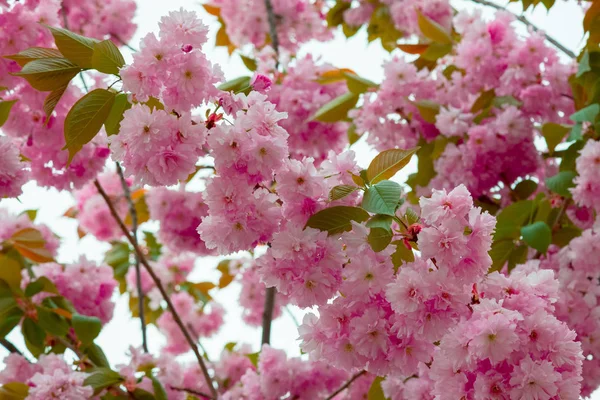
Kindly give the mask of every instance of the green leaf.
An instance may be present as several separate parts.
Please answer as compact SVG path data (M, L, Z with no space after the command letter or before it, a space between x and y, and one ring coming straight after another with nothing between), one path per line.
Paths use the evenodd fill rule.
M240 55L242 61L247 68L251 71L256 71L257 67L257 61L249 57L243 56L245 55Z
M448 54L452 51L452 45L450 44L431 43L423 53L421 56L420 60L425 60L435 63L439 58L443 57Z
M392 255L392 260L394 267L396 273L398 269L402 264L410 262L414 262L415 258L412 248L408 248L402 240L392 242L396 247L396 251Z
M594 103L578 111L570 116L570 119L575 122L593 122L600 111L600 104Z
M440 108L440 104L427 100L414 101L414 105L418 108L420 116L427 122L435 125L437 115L439 114Z
M53 312L47 310L41 307L36 307L38 318L38 323L40 327L53 336L64 337L69 329L69 326L62 316L60 316Z
M221 84L218 87L220 90L238 92L250 86L251 78L247 76L242 76L244 77L239 77Z
M405 214L405 218L409 226L419 222L420 218L418 214L411 208L407 208Z
M495 241L492 245L489 254L492 259L492 264L488 272L489 273L501 270L501 269L507 261L515 248L515 244L513 240L507 239L509 240L503 240Z
M482 92L480 96L477 98L472 106L471 111L474 114L487 108L491 106L496 96L494 88L493 89Z
M521 228L521 234L523 238L524 242L541 253L545 253L552 240L552 234L550 228L545 222L539 221L532 224L525 226Z
M115 242L110 249L106 252L104 261L114 269L114 274L116 278L123 278L127 272L130 265L130 257L131 251L128 244L124 242Z
M424 15L419 11L417 11L418 15L418 22L419 28L423 35L429 39L436 43L445 44L452 44L453 40L449 33L439 24L428 17Z
M116 95L114 103L110 110L109 114L104 123L105 129L108 136L118 134L120 129L120 124L124 117L124 112L132 107L132 104L128 100L126 93L121 93Z
M354 108L358 100L359 96L355 93L349 92L339 96L322 106L310 119L325 122L336 122L345 120L347 118L347 114L350 109Z
M34 60L25 65L21 71L12 75L24 77L33 88L39 91L54 91L68 85L72 78L76 76L81 70L81 68L67 59L63 58L48 58L42 59Z
M553 153L556 147L564 138L570 131L572 127L570 127L555 123L547 123L542 126L541 130L542 134L545 139L550 154L554 154Z
M149 378L152 380L152 384L154 393L154 396L156 400L168 400L168 398L165 390L162 384L153 375Z
M533 213L535 210L535 203L531 200L522 200L509 205L504 208L496 217L497 221L495 234L494 235L494 240L497 241L504 239L517 239L520 235L520 227L531 218Z
M59 294L57 289L53 282L46 277L43 276L28 284L26 288L24 293L26 297L31 297L41 292L51 293L55 294Z
M582 131L583 128L582 123L576 123L571 129L569 135L567 139L567 141L577 141L581 140L583 136Z
M100 130L106 120L115 101L116 94L104 89L95 89L84 96L75 103L67 115L65 121L65 138L66 144L64 148L69 150L69 163L75 154L86 144L91 141Z
M260 354L260 352L258 352L254 353L246 354L246 356L252 363L256 368L258 365L258 361Z
M11 100L9 101L0 101L0 127L4 125L8 119L12 106L19 100Z
M366 174L366 179L369 183L374 184L380 181L388 179L392 177L405 166L408 164L412 156L421 147L416 147L407 150L397 149L392 149L381 152L373 159L368 168Z
M72 319L72 325L78 338L84 345L88 345L92 343L94 339L98 336L102 328L102 324L100 320L96 317L87 316L78 314L73 314Z
M77 65L83 68L93 68L92 58L94 50L94 46L98 41L98 40L82 36L63 28L48 27L52 33L56 45L63 56Z
M19 323L24 314L20 309L16 308L11 311L4 314L0 320L0 338L3 338L11 332Z
M367 240L371 247L374 252L379 252L385 249L391 242L393 236L392 232L386 229L382 228L374 227L376 228L371 228L369 233L367 237Z
M28 341L36 347L43 348L46 335L43 329L31 319L25 318L22 325L22 331L25 338Z
M367 79L361 77L353 73L348 72L346 71L341 72L346 79L348 89L353 93L357 94L361 94L366 92L371 89L376 89L379 85Z
M96 366L101 367L109 368L110 366L105 354L99 346L93 343L83 350L84 352L89 358Z
M367 221L366 226L370 228L381 228L386 230L390 232L392 231L391 226L393 219L392 217L388 215L378 214L371 218Z
M120 51L111 40L107 39L100 42L94 43L92 57L92 68L93 68L102 73L118 75L120 69L125 65L125 61Z
M513 191L517 196L519 200L524 200L528 198L537 190L538 184L532 180L528 179L522 181L517 184Z
M83 382L84 386L90 386L94 389L94 393L97 394L102 390L111 386L120 384L126 380L118 373L108 368L97 368L92 371L91 375L86 378Z
M515 266L525 263L527 260L528 249L529 249L527 245L520 245L513 250L508 259L508 271L509 273L513 270Z
M21 265L18 261L6 254L0 253L0 280L1 280L7 283L10 288L16 289L20 288L21 278L22 280L21 269Z
M350 231L352 227L351 221L362 222L366 221L369 217L369 215L366 211L359 207L339 206L335 206L320 211L310 217L307 222L306 226L328 232L330 235L340 233L346 231Z
M154 260L158 258L161 254L162 246L157 240L155 235L151 232L145 231L143 231L146 246L149 250L149 253L150 257Z
M368 188L365 192L362 203L362 208L372 213L389 215L393 216L394 215L399 202L402 191L401 187L398 183L388 180L384 180Z
M382 377L376 377L372 383L370 388L368 392L367 399L370 400L385 400L387 399L384 394L381 386L381 382L385 379Z
M51 48L31 47L16 54L5 56L3 57L14 61L22 67L23 67L28 63L34 60L40 59L53 58L63 58L63 55L56 49Z
M568 198L573 197L569 189L575 186L573 181L576 176L576 173L572 171L563 171L558 173L558 174L548 178L545 180L547 188L551 191L558 194L563 197Z
M571 144L564 152L562 156L562 160L559 167L559 171L575 171L576 167L576 159L578 158L580 150L582 149L585 143L582 141L578 141Z
M237 342L228 342L224 347L224 349L228 350L229 352L233 352L233 350L237 344Z
M48 118L50 117L68 86L68 84L49 93L44 102L43 108L46 116Z
M552 238L552 243L560 247L563 247L569 244L570 241L576 237L580 236L582 231L578 228L573 226L565 226L553 233Z
M341 199L349 195L355 191L359 189L358 187L349 185L337 185L332 188L329 194L329 200L332 201Z
M9 382L11 383L6 383L0 387L0 400L24 400L28 395L29 386L27 384L19 382Z
M329 27L335 27L343 23L344 21L343 15L345 11L351 7L350 2L341 1L336 3L328 12L326 18L327 23Z
M578 78L587 72L592 71L592 69L590 65L590 59L588 51L586 50L581 57L580 61L579 62L578 71L576 75L577 79Z

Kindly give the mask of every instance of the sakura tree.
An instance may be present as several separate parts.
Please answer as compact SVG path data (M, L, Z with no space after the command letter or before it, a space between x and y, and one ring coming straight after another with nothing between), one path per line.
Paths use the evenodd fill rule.
M71 193L75 204L63 216L77 221L79 237L88 235L110 246L101 264L86 257L64 263L58 255L62 240L30 210L16 215L0 205L0 342L9 353L0 372L0 399L204 400L571 399L589 396L600 386L600 99L600 1L581 2L585 45L578 56L520 16L491 1L473 0L476 9L458 10L447 0L210 0L201 5L213 21L202 21L193 9L171 11L138 43L132 43L134 0L0 0L0 197L18 199L26 182ZM360 76L348 65L330 65L300 51L310 42L353 36L362 30L391 54L383 61L384 79L377 83ZM262 328L262 343L232 342L210 360L201 342L221 332L227 310L213 297L231 283L241 286L239 301L246 325ZM132 317L139 321L142 346L129 348L127 364L111 361L95 339L114 316L115 301L122 296L128 298ZM290 304L307 310L298 330L302 358L270 346L271 324ZM216 44L242 60L249 71L245 77L227 77L204 49L214 19L219 21ZM219 281L191 279L192 273L206 256L218 256ZM167 340L160 352L149 352L147 326L154 325ZM367 144L378 153L364 169L357 162L356 143ZM554 6L554 0L522 0L523 9ZM26 349L17 347L6 335L21 332ZM492 19L482 17L483 6L497 9ZM126 47L133 55L128 63L120 50Z

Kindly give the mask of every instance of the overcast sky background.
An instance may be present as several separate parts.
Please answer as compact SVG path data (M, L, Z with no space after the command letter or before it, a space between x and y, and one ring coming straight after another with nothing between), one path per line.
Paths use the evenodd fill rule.
M99 242L89 235L79 240L76 231L76 221L61 217L73 203L72 196L68 192L60 193L53 189L38 188L33 182L25 186L20 202L14 199L0 200L0 207L7 208L17 213L29 209L39 209L37 221L47 224L64 240L58 258L59 262L71 262L83 255L100 262L109 245ZM333 41L325 43L311 43L303 47L300 55L310 53L335 66L350 68L360 75L379 83L383 77L382 63L395 55L403 56L399 49L390 55L381 48L378 41L368 45L366 34L363 30L349 40L338 34ZM139 0L135 22L138 26L136 37L131 41L132 47L139 47L138 40L150 31L157 31L160 17L181 7L196 11L210 28L209 42L204 48L210 59L221 66L227 79L250 74L237 55L229 56L225 48L214 48L214 38L219 26L215 18L205 13L199 1L183 0ZM557 0L556 4L549 13L540 5L535 12L527 12L527 18L537 26L547 32L568 48L577 51L582 45L582 9L572 0ZM241 319L241 310L237 303L240 288L235 283L218 292L214 297L226 308L225 324L216 338L201 340L211 358L217 358L225 344L232 341L251 344L256 352L259 348L261 330L247 327ZM117 302L114 319L104 328L96 342L104 349L112 365L127 362L126 352L130 345L141 346L141 338L138 319L131 319L126 296L122 296ZM286 349L291 356L299 356L296 328L291 317L285 314L274 322L272 332L272 346ZM217 282L220 274L214 270L219 259L211 257L198 259L196 269L190 280ZM165 341L154 327L149 326L149 349L157 355ZM361 165L366 166L375 153L362 143L358 143L355 147ZM453 1L455 8L464 9L481 8L488 19L494 14L492 9L465 1ZM20 349L26 348L16 329L9 337ZM508 6L514 13L522 12L519 2ZM304 312L292 306L292 311L300 322ZM514 22L520 32L525 33L526 29L522 23ZM0 359L7 353L0 347ZM125 48L126 58L131 56ZM598 392L593 398L600 400ZM188 355L182 359L191 359Z

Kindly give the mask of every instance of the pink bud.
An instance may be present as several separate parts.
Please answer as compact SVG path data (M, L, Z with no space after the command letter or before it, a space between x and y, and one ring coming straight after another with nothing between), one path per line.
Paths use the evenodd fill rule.
M188 53L192 51L193 50L193 46L190 44L185 44L184 46L183 44L181 48L183 52Z
M255 74L255 75L252 80L251 85L253 89L253 90L257 91L261 93L264 93L269 90L272 84L272 82L270 78L264 75L260 74Z

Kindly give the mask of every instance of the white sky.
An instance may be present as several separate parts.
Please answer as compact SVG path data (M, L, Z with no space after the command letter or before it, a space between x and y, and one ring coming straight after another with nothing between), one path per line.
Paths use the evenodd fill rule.
M6 207L15 212L31 209L39 209L37 221L48 224L64 241L59 254L59 262L70 262L82 255L100 261L108 246L88 236L79 242L76 232L76 221L60 217L74 203L70 194L38 188L34 183L28 183L19 201L12 199L0 200L0 207ZM377 82L382 80L383 72L380 64L392 57L377 43L367 44L366 33L362 31L354 37L348 40L339 35L329 43L312 43L304 47L301 54L311 53L336 66L351 68L360 75ZM215 18L205 13L198 1L186 0L138 0L138 10L135 21L138 25L138 32L131 44L137 48L139 39L149 32L157 30L157 23L161 16L181 7L197 11L211 28L209 43L204 48L211 60L221 66L228 80L249 73L237 55L230 57L224 48L215 49L213 45L218 26ZM527 13L527 17L540 28L545 30L567 47L575 51L581 47L582 31L581 27L582 11L573 0L558 0L549 14L541 5L534 13ZM249 343L258 351L260 340L260 330L247 327L241 320L241 311L237 303L239 287L234 284L214 296L227 310L225 324L216 338L201 341L211 358L216 358L225 344L231 341ZM130 345L140 346L139 320L130 318L127 298L123 297L118 300L114 319L105 327L97 340L113 365L127 360L125 353ZM273 323L272 343L275 347L287 349L289 355L299 355L296 329L290 317L285 314ZM197 281L218 280L219 273L215 271L217 259L208 257L199 260L192 279ZM154 327L149 326L149 345L151 352L157 355L165 341ZM375 153L360 142L355 146L360 164L366 166ZM473 3L466 1L453 1L454 6L458 9L473 8ZM20 349L26 348L15 330L9 337ZM483 9L487 17L492 16L492 9L476 6ZM521 12L517 2L509 7L515 12ZM300 321L303 314L301 310L293 309ZM0 347L0 358L7 353ZM521 32L526 32L521 24L517 23ZM600 399L600 394L596 394L593 399Z

